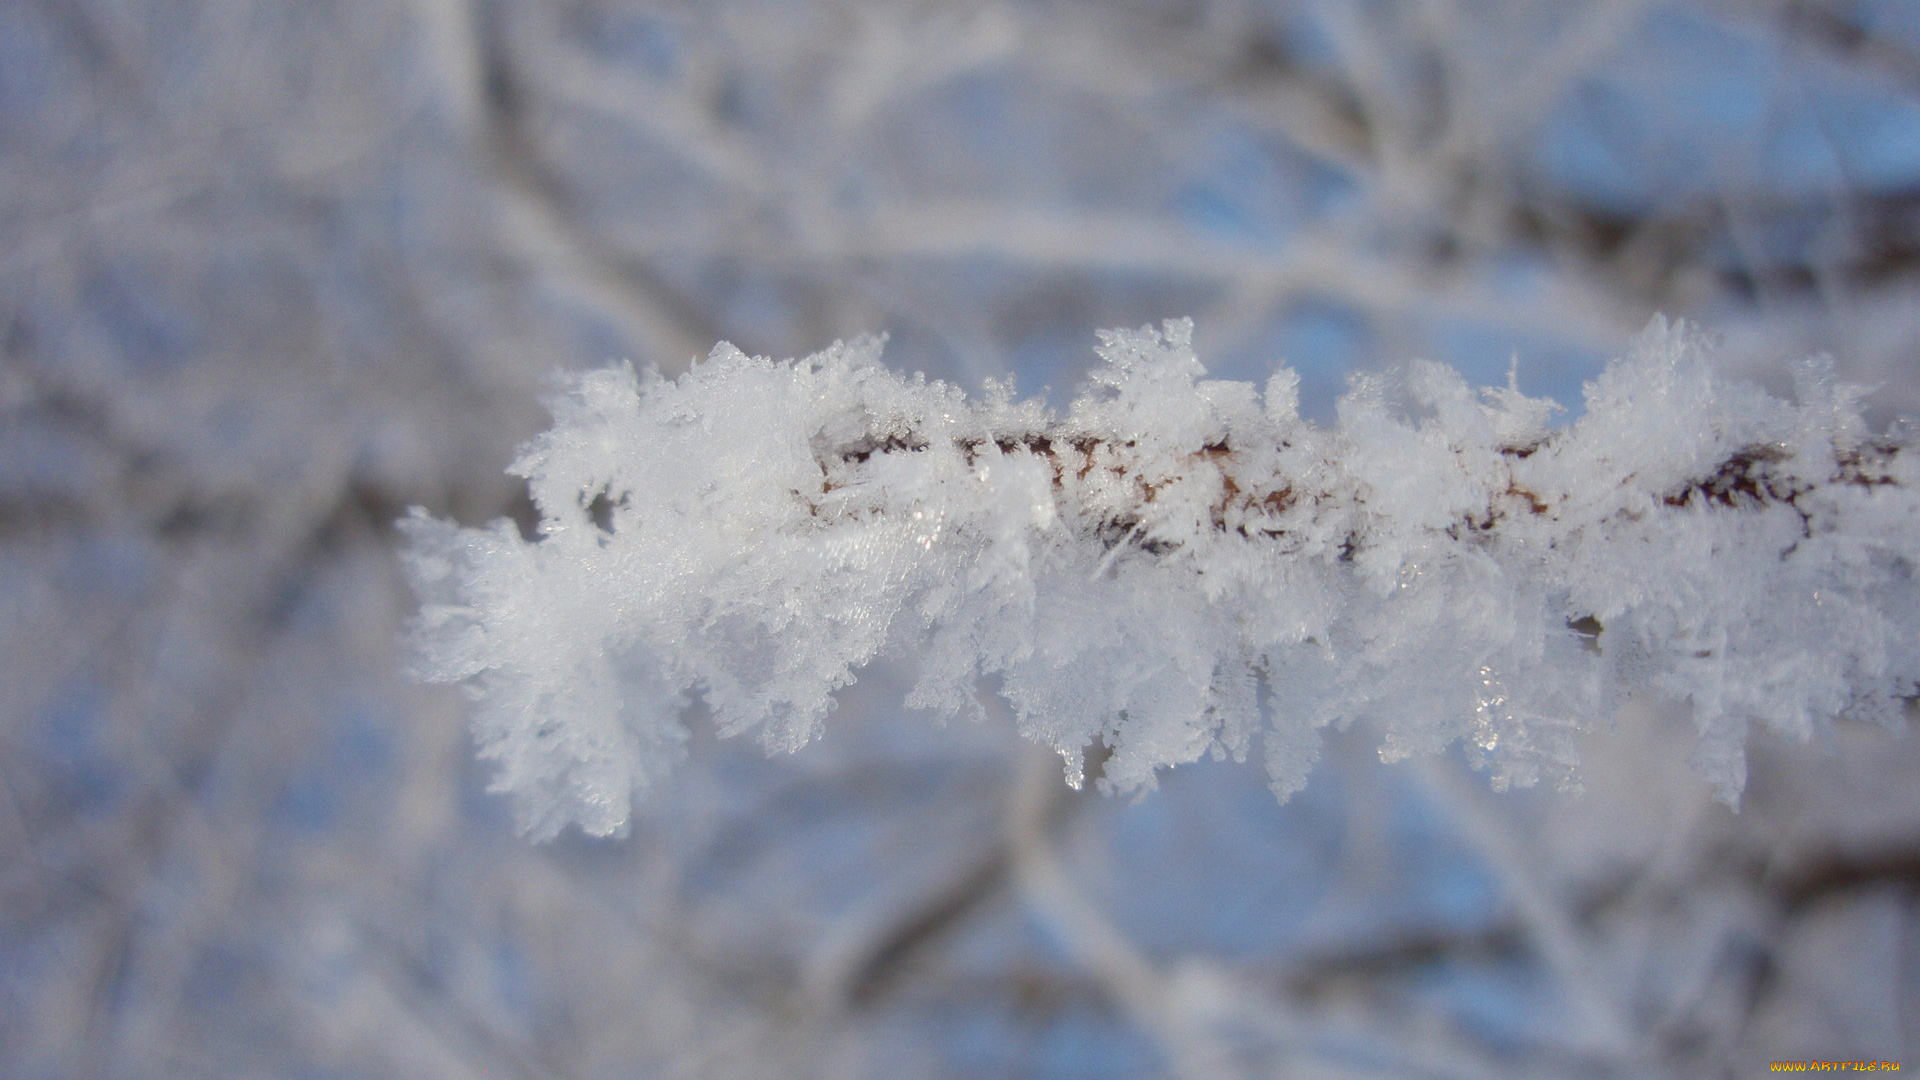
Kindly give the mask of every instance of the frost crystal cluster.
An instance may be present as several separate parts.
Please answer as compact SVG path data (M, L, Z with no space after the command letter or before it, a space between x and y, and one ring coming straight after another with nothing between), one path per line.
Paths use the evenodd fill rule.
M726 734L756 729L768 747L792 751L811 739L857 669L885 652L916 657L919 677L907 703L947 717L978 712L984 677L1008 700L1024 734L1060 752L1076 785L1090 745L1111 748L1098 777L1111 790L1151 788L1157 768L1258 749L1281 798L1303 784L1326 724L1367 723L1391 760L1469 739L1500 786L1574 777L1577 737L1639 688L1690 703L1698 731L1697 766L1730 802L1741 790L1749 725L1802 739L1835 715L1892 721L1920 672L1920 477L1911 448L1865 429L1854 390L1807 366L1794 404L1712 374L1696 336L1658 322L1587 388L1585 414L1562 430L1547 425L1555 404L1507 388L1477 392L1436 363L1355 381L1330 430L1298 416L1295 374L1283 369L1265 387L1205 379L1185 322L1103 335L1093 385L1061 416L998 385L977 402L947 384L889 372L873 339L838 345L805 360L774 362L723 345L677 381L618 367L583 375L555 405L556 421L511 467L527 479L543 520L532 542L505 521L473 531L413 511L409 568L424 604L414 632L425 679L465 684L478 703L477 736L531 833L547 837L572 821L595 835L623 829L632 800L684 753L683 708L699 693Z

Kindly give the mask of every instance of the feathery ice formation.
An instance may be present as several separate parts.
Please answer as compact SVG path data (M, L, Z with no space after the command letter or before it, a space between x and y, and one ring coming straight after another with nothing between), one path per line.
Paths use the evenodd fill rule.
M886 650L917 657L919 680L907 703L948 716L976 713L981 676L996 675L1025 735L1058 750L1076 787L1088 745L1111 747L1098 781L1108 790L1152 787L1156 768L1259 749L1280 798L1302 786L1327 723L1370 724L1390 760L1470 739L1498 786L1575 778L1575 738L1641 688L1691 704L1699 732L1695 764L1728 801L1738 800L1750 724L1802 739L1837 715L1892 722L1920 676L1920 468L1906 441L1870 434L1856 409L1860 391L1807 364L1793 404L1711 373L1697 336L1657 321L1587 389L1584 415L1560 431L1546 423L1557 405L1507 388L1474 392L1450 368L1419 362L1394 379L1358 378L1329 430L1299 418L1295 374L1283 369L1265 387L1205 379L1184 320L1161 329L1102 333L1095 381L1062 417L996 386L982 399L880 366L880 342L857 340L793 362L748 357L725 343L677 381L620 367L581 375L510 471L527 478L543 521L531 543L506 522L471 530L412 512L408 569L424 604L413 629L422 679L465 684L477 703L477 738L529 832L546 838L572 821L596 836L623 830L634 798L684 753L683 707L698 692L727 734L756 729L768 747L793 751L813 737L855 670Z

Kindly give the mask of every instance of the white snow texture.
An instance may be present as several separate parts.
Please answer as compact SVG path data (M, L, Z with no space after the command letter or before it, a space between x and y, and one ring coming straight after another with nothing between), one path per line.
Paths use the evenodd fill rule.
M543 521L530 543L507 521L471 530L412 511L408 567L424 605L412 631L422 679L464 684L477 702L477 739L528 833L547 838L572 821L594 836L624 831L633 800L684 754L688 698L702 694L724 734L756 730L769 749L795 750L814 737L855 670L885 652L917 657L918 681L907 703L946 716L977 714L982 687L997 682L1025 735L1060 752L1077 787L1089 746L1110 747L1098 780L1108 791L1149 789L1159 768L1259 748L1280 798L1303 785L1326 724L1370 724L1390 761L1469 739L1495 784L1576 783L1576 740L1637 689L1690 703L1698 730L1695 765L1727 801L1738 801L1750 724L1803 740L1837 715L1892 722L1920 672L1920 500L1915 458L1904 439L1870 434L1856 409L1861 390L1835 384L1820 362L1804 365L1795 405L1712 373L1697 333L1657 321L1587 389L1584 415L1562 430L1547 425L1558 405L1506 388L1473 392L1454 371L1430 362L1354 381L1331 430L1298 417L1295 374L1283 368L1266 386L1205 379L1186 322L1102 335L1095 381L1062 417L997 385L983 399L881 366L881 342L864 338L794 362L753 358L724 343L677 381L621 367L581 375L510 471L527 478Z

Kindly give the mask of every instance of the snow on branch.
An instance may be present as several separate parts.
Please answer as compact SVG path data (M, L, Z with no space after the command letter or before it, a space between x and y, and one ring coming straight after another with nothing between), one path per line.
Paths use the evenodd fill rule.
M1801 739L1835 716L1893 722L1920 675L1920 474L1907 441L1869 433L1856 406L1862 393L1809 362L1793 404L1712 374L1698 335L1658 320L1586 390L1585 415L1562 430L1548 426L1557 405L1505 388L1473 392L1454 371L1431 362L1355 381L1330 429L1298 416L1296 374L1283 368L1265 386L1205 379L1185 322L1102 335L1093 383L1062 416L996 385L978 402L951 386L883 368L879 340L861 339L794 362L748 357L725 343L677 381L621 367L581 375L554 405L555 424L513 463L543 515L537 541L505 522L470 530L412 511L408 568L424 604L413 629L423 679L464 684L477 702L477 738L530 833L546 837L573 821L596 836L624 829L632 800L682 756L689 694L701 694L725 733L756 730L769 749L795 750L812 738L855 670L885 652L915 657L919 676L907 703L946 716L976 714L983 676L996 679L1026 736L1057 750L1077 787L1087 746L1110 747L1098 781L1109 791L1152 788L1157 768L1259 749L1280 798L1303 785L1326 724L1360 722L1379 732L1386 760L1470 741L1498 786L1576 780L1576 740L1637 689L1689 702L1699 731L1695 764L1727 801L1738 801L1750 724Z

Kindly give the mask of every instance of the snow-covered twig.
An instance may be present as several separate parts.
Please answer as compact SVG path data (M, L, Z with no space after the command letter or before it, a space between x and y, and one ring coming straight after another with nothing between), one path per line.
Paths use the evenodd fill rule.
M1356 381L1331 429L1299 418L1293 373L1281 370L1266 387L1206 379L1184 321L1103 336L1094 386L1060 416L995 385L984 400L880 366L878 340L843 344L799 362L755 359L726 346L675 382L621 368L587 374L555 405L556 425L516 462L544 516L539 539L526 541L507 523L470 531L414 513L410 570L425 603L415 630L424 678L466 684L477 698L480 742L536 835L576 822L597 835L624 828L631 799L681 754L686 695L702 693L724 732L758 729L769 748L794 750L815 736L837 690L883 650L917 655L921 673L907 702L948 716L975 713L977 681L996 675L1024 734L1061 754L1075 783L1088 745L1112 747L1100 783L1123 791L1153 787L1155 770L1213 754L1244 758L1257 740L1282 798L1302 785L1327 723L1376 725L1389 760L1471 740L1497 786L1576 778L1575 739L1642 687L1691 703L1699 731L1695 763L1727 801L1738 800L1749 723L1801 739L1839 714L1891 721L1920 671L1920 611L1912 574L1920 543L1914 457L1901 440L1869 434L1855 407L1861 393L1808 366L1795 404L1713 375L1697 334L1658 322L1588 388L1584 416L1561 430L1547 424L1556 405L1506 388L1477 392L1437 363Z

